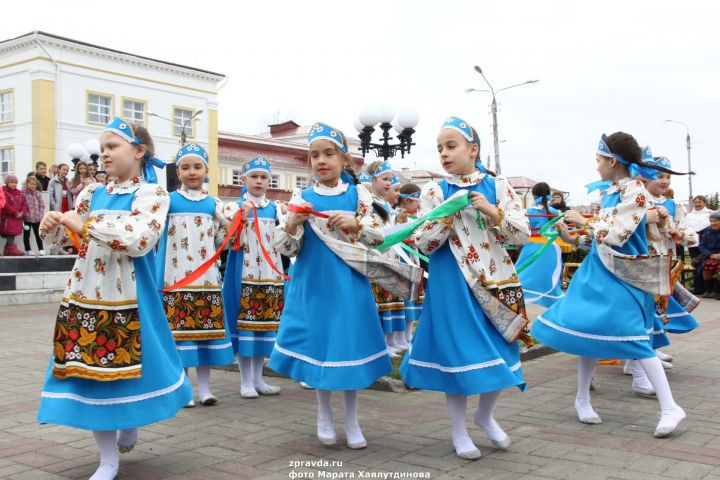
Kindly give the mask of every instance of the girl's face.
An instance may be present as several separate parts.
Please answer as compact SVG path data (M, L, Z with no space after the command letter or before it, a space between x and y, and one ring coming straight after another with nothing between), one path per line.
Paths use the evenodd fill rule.
M101 149L101 156L105 170L110 175L116 177L119 183L121 183L139 175L141 162L146 149L143 145L135 146L131 144L113 132L106 131L102 133L100 137Z
M720 230L720 220L719 220L712 218L710 220L710 226L712 230Z
M390 189L392 181L393 172L388 171L377 177L372 176L372 187L373 191L377 196L381 198L385 198Z
M34 181L28 181L27 184L27 190L30 191L35 191L37 188L37 183Z
M77 174L83 176L87 175L88 169L87 165L83 164L79 164L77 168Z
M390 205L394 206L398 203L400 196L400 185L391 186L386 195L385 194L385 199Z
M96 168L94 165L90 165L89 167L88 165L88 174L94 178L97 172Z
M317 140L310 145L309 154L312 173L318 178L318 181L328 186L335 186L340 178L344 164L344 158L342 153L336 145L328 140Z
M475 163L478 153L478 145L467 141L460 133L452 129L445 128L441 130L437 138L437 147L443 169L449 174L456 175L468 175L474 172L476 168Z
M614 167L617 161L613 158L604 156L596 153L597 169L602 181L608 181L613 180Z
M645 185L648 191L654 196L658 197L662 196L666 194L669 188L671 181L670 174L664 173L659 173L655 180L650 180L645 182Z
M185 187L192 190L201 190L207 173L207 167L202 159L195 157L189 157L182 160L178 167L178 177Z
M414 199L410 198L403 198L401 201L401 208L409 212L416 212L420 203L419 200Z
M253 195L258 197L264 195L269 185L270 178L268 174L263 172L259 172L251 172L244 177L244 182L248 192Z
M17 188L17 180L7 181L6 186L9 188L7 189L13 190Z
M557 204L561 204L563 201L564 200L562 195L556 194L555 193L552 197L552 202L550 203Z
M66 165L61 165L58 169L58 175L63 179L66 177L69 171L69 167Z

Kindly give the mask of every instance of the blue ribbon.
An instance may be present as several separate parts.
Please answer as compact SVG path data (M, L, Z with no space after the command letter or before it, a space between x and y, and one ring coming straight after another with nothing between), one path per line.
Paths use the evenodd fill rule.
M354 184L354 181L352 176L350 173L343 169L343 170L340 175L340 179L345 183L352 185Z
M155 157L149 157L146 153L145 158L145 162L143 166L143 175L147 183L158 184L157 176L155 172L153 166L164 170L166 163L162 161Z
M542 196L535 199L533 204L536 205L540 205L542 202L543 197ZM546 200L548 204L549 204L552 199L552 196L550 195L543 196Z
M400 197L402 198L418 200L420 199L420 192L414 192L416 193L408 194L402 194L401 192Z
M599 190L604 191L609 188L612 184L612 182L610 181L605 181L599 180L601 181L595 181L584 186L588 189L587 194L594 192L592 191Z

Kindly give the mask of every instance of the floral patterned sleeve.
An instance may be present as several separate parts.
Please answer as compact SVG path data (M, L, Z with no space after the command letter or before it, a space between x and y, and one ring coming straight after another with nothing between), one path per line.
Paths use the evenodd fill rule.
M80 194L77 198L75 211L83 222L88 221L90 213L90 205L92 197L95 191L102 184L95 183L82 190ZM64 227L60 226L50 231L40 233L45 243L56 245L62 248L66 246L72 245Z
M143 256L154 247L163 231L169 208L169 196L165 189L157 185L151 184L142 184L135 193L129 215L109 218L109 216L101 213L90 217L85 223L85 229L88 237L93 239L106 248L121 252L131 257Z
M365 187L360 187L356 189L358 193L357 217L360 227L360 231L354 236L356 240L370 248L378 246L384 242L384 232L382 222L375 212L372 205L372 196Z
M302 251L304 231L304 225L298 226L294 235L290 235L286 230L286 224L289 214L282 219L279 225L274 228L273 245L279 253L288 257L292 257L296 256ZM288 204L300 204L305 203L301 196L300 189L294 189L292 198Z
M496 206L499 210L501 219L499 225L491 227L497 241L503 245L524 245L528 240L530 236L530 228L526 213L522 206L521 199L514 191L507 180L502 177L496 177L495 181L496 191Z
M213 220L213 224L215 231L214 242L216 248L220 248L219 247L225 239L227 233L225 229L228 224L230 223L224 213L225 206L223 204L219 199L215 198L215 202L216 206L214 215Z
M684 246L689 247L696 247L699 243L699 238L698 234L687 226L687 213L685 207L681 204L675 202L675 214L673 220L678 233L674 239Z
M425 221L415 232L413 236L417 247L426 254L429 255L443 245L453 231L453 222L445 219ZM437 182L429 182L422 189L418 214L419 217L426 214L444 201L443 193Z
M585 227L588 236L609 245L620 247L630 238L646 214L651 204L649 194L641 181L632 180L620 187L620 203L604 212L600 213L598 217L589 220ZM584 243L588 240L581 237L579 241Z

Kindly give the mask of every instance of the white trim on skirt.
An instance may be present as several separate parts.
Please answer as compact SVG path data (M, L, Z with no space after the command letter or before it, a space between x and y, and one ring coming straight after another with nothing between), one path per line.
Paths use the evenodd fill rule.
M358 366L369 363L388 354L386 348L377 353L362 359L346 361L338 361L326 362L317 360L310 357L287 350L281 347L276 343L274 347L278 352L285 355L305 362L316 366L325 367L347 367Z
M559 326L545 319L541 315L535 320L538 320L549 327L564 333L575 336L588 339L606 341L649 341L649 335L639 336L609 336L585 333Z

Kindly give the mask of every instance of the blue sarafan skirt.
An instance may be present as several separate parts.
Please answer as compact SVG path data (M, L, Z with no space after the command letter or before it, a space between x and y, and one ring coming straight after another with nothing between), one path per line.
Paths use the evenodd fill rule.
M310 228L305 228L303 248L292 268L292 280L286 284L284 309L273 351L270 356L269 367L298 381L302 381L317 389L328 390L358 390L369 386L378 378L392 371L385 340L372 290L368 279L356 272L331 251L325 245Z
M430 256L429 275L423 308L411 347L401 365L400 372L405 382L412 387L461 395L484 393L514 386L525 389L525 382L522 374L519 348L517 342L508 344L487 318L472 293L447 243Z
M594 246L575 274L564 297L535 319L532 326L531 335L542 343L558 350L575 355L596 358L631 359L651 358L655 356L652 340L655 320L654 298L652 294L640 290L621 281L604 267Z
M561 281L563 267L560 247L552 244L542 255L519 274L524 294L526 304L534 303L548 308L563 296ZM531 242L523 246L516 264L520 265L540 249L543 245Z

